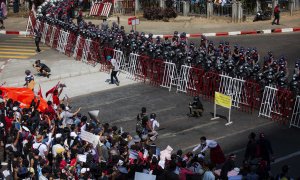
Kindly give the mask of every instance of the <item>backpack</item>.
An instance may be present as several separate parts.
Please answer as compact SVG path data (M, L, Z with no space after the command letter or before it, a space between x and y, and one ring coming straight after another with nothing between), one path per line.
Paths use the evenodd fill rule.
M136 131L138 134L142 133L143 131L142 121L142 117L143 115L142 114L138 114L137 116Z

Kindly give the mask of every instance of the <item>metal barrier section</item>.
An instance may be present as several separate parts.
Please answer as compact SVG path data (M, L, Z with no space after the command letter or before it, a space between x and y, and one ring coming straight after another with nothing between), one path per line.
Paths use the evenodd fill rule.
M55 49L57 48L58 43L60 36L61 31L60 30L61 28L60 27L56 27L56 28L53 39L52 46L51 47Z
M72 52L73 52L73 50L77 43L76 44L77 38L77 37L75 33L71 32L70 33L68 37L68 39L65 50L65 54L69 57L70 57Z
M49 25L48 28L45 41L45 44L51 47L51 42L52 44L51 40L51 37L54 27L51 25Z
M191 66L182 65L180 70L180 74L178 78L177 91L178 92L182 92L187 93L189 79Z
M49 46L52 47L53 47L54 38L57 28L54 26L52 26L52 29L50 37Z
M221 79L219 74L217 72L209 71L208 73L207 71L203 77L203 90L201 94L202 94L203 98L209 100L214 101L215 91L218 91Z
M295 127L300 128L300 96L297 96L296 99L293 110L292 116L290 122L290 126L288 127L292 128L290 127Z
M100 60L100 71L103 72L109 72L110 70L111 64L109 60L108 61L108 56L113 57L114 55L114 49L110 48L104 48L100 54L101 55Z
M176 71L176 65L174 63L168 62L163 62L165 63L165 67L162 81L161 87L168 88L170 92L171 90L172 85L176 85L177 87L178 81L177 83L178 77Z
M276 96L277 90L276 88L268 86L266 86L264 90L263 95L262 102L260 107L259 116L267 117L268 118L272 118L271 113L272 115L272 111L273 112L277 113L276 112L273 108L274 101Z
M139 55L135 53L130 53L129 58L128 68L128 72L126 78L131 79L133 79L134 80L136 72L137 72L137 62Z
M148 69L150 58L148 56L144 56L140 55L137 60L136 65L135 80L139 80L140 81L146 82L146 80L148 77Z
M125 71L123 72L127 71L128 62L127 64L123 51L118 50L114 49L113 58L116 59L117 62L119 66L120 70Z
M154 86L160 86L162 84L163 76L164 71L165 67L164 61L163 61L159 59L153 59L155 60L151 60L149 64L149 76L150 84Z
M219 92L226 95L231 96L232 96L232 90L233 78L224 74L222 74L220 75L221 79L219 87L219 91L217 92Z
M87 64L88 64L89 60L89 55L90 51L91 41L90 39L85 39L85 43L84 43L82 55L81 59L78 59Z
M49 26L50 25L46 23L45 22L44 27L42 30L41 42L45 44L46 42L46 38Z
M69 32L62 30L60 30L60 36L58 42L57 50L61 53L64 53L65 54L66 47L69 39L68 36L69 38Z
M205 73L204 69L200 68L191 67L190 72L188 83L187 94L193 96L199 96L203 91L203 77Z
M240 104L243 104L245 106L250 106L248 102L247 91L244 85L245 84L245 80L236 78L233 78L232 81L232 93L231 91L232 97L232 106L236 108L240 108Z
M83 37L79 36L78 35L74 51L73 57L77 60L81 60L83 54L83 50L85 42L85 39Z

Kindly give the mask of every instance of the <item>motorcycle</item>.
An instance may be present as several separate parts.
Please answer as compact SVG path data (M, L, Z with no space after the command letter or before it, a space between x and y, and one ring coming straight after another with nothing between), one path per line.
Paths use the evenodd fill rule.
M261 21L267 20L271 20L272 15L272 11L268 10L266 11L259 11L257 12L255 17L254 18L253 22L263 20Z

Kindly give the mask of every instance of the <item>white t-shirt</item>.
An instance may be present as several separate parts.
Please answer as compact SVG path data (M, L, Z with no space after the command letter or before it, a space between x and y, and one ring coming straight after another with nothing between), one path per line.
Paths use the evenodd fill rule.
M215 178L214 174L210 171L207 171L204 173L203 180L215 180Z
M117 61L115 60L117 59L111 59L111 63L113 67L114 66L113 72L114 71L119 71L119 65Z
M156 128L157 126L157 129L160 125L159 122L155 119L150 119L150 121L152 125L152 129L155 130Z
M62 118L63 120L62 124L65 126L68 124L73 124L74 122L75 121L71 118L75 115L74 114L67 111L62 111L64 112L61 112L60 116L61 120Z
M205 146L201 151L201 153L205 151L209 148L213 148L217 147L218 143L216 141L212 140L206 140L206 145ZM193 152L197 150L201 147L202 147L202 144L200 144L197 146L192 150Z
M45 157L45 152L49 151L48 150L47 146L45 144L39 143L34 143L33 145L33 149L37 149L38 147L39 152L39 156L44 157Z

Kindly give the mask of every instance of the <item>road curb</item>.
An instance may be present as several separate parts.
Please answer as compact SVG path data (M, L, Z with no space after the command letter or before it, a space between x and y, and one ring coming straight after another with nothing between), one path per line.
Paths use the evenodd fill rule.
M223 32L209 33L202 33L186 34L187 37L191 37L195 38L200 37L203 35L208 37L221 36L225 36L244 35L250 35L261 34L280 33L294 32L298 32L300 31L300 27L294 27L292 28L278 28L262 30L258 30L240 31ZM1 29L0 34L13 35L29 35L29 32L23 31L10 31L2 30ZM165 34L167 35L153 35L154 38L159 36L163 38L170 38L174 36L170 34Z
M258 30L240 31L223 32L209 33L200 33L190 34L186 34L187 37L191 37L193 38L200 37L203 35L207 37L225 36L245 35L252 35L263 34L280 33L296 32L300 32L300 27L295 27L291 28L278 28L262 30ZM174 36L170 34L165 34L167 35L153 35L154 38L160 36L158 37L166 38L170 38Z
M0 34L13 35L29 35L29 32L23 31L12 31L0 30Z
M50 78L49 78L38 79L34 82L38 84L41 83L48 82L58 80L65 79L78 76L92 74L93 74L101 71L98 69L94 69L96 70L82 71L81 71L73 73L67 73L58 75L50 76ZM24 82L13 82L8 84L6 85L8 86L23 86Z

